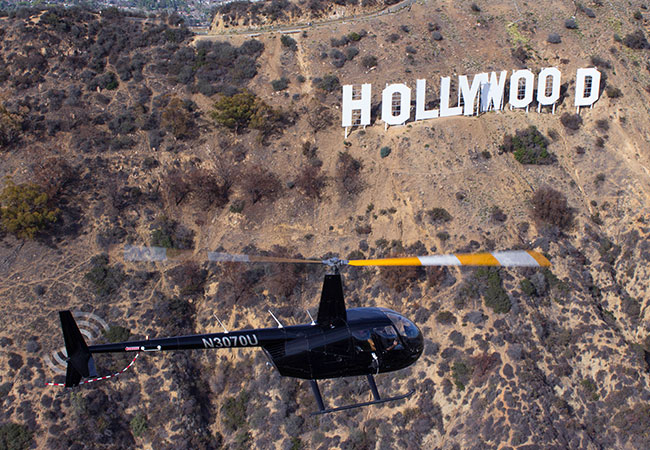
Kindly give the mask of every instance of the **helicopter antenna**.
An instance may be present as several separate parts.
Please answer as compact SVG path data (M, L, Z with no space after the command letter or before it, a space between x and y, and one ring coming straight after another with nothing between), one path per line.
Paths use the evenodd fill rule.
M268 311L276 322L277 322L278 326L278 328L283 328L283 326L277 318L270 309Z
M308 309L306 311L311 320L311 325L316 325L316 324L313 318Z
M217 316L213 312L213 315L220 325L224 330L225 333L229 333L229 331L227 329Z

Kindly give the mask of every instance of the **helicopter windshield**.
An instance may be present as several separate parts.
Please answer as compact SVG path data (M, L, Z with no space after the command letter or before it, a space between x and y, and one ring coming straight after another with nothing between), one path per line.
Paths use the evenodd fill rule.
M401 336L409 338L414 338L418 336L419 332L416 326L412 322L405 318L399 315L392 313L385 313L389 318Z

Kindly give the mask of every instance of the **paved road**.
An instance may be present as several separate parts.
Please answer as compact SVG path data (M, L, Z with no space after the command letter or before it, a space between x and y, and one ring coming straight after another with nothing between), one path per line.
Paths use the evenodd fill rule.
M199 37L204 37L208 38L221 36L238 35L255 36L263 34L281 33L284 34L296 33L305 30L329 26L333 24L352 22L379 17L383 15L393 14L406 8L410 8L417 0L406 0L381 10L360 15L313 22L307 22L284 26L265 26L257 28L236 29L226 30L215 33L209 33L209 27L189 27Z

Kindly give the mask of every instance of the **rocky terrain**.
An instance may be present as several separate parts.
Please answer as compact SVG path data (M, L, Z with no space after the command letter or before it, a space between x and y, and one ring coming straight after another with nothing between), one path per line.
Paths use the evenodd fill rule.
M376 6L349 5L351 20L337 20L286 35L292 16L253 34L243 20L232 20L227 34L195 36L175 17L143 18L108 10L21 9L0 18L0 154L2 239L0 254L0 448L442 448L645 448L650 438L650 158L648 9L645 2L420 2L388 14L365 14ZM278 376L259 349L144 354L119 377L69 390L44 384L62 380L55 356L63 344L57 312L66 308L84 313L93 343L221 330L216 316L230 329L275 325L268 308L285 324L307 323L306 309L316 312L324 269L270 265L210 264L199 257L209 250L282 256L358 258L509 249L538 249L552 261L551 270L447 268L439 270L347 268L343 273L348 306L386 306L414 319L426 337L424 355L408 369L376 377L381 393L417 392L406 401L312 418L316 405L306 382ZM379 118L380 91L388 83L404 82L415 91L415 79L427 78L428 99L438 96L440 76L452 77L452 99L458 90L457 76L527 67L535 73L547 66L561 69L563 96L554 110L511 110L414 122L385 129ZM345 135L340 125L341 84L373 83L373 124ZM125 243L195 250L197 263L136 263L123 261L119 250ZM604 76L599 101L575 115L575 70L596 66ZM320 384L329 405L370 398L364 379L339 379ZM101 375L127 367L131 358L99 355L96 360Z

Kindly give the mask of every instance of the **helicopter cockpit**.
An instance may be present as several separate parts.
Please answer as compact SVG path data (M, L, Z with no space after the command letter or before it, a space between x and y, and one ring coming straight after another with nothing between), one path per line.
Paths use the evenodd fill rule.
M419 355L422 349L423 341L422 336L420 331L411 321L391 310L383 308L377 308L376 311L381 313L384 317L389 319L390 323L377 324L375 327L352 327L352 333L357 351L364 351L375 352L379 355L383 355L394 354L400 351L408 353L415 353Z

